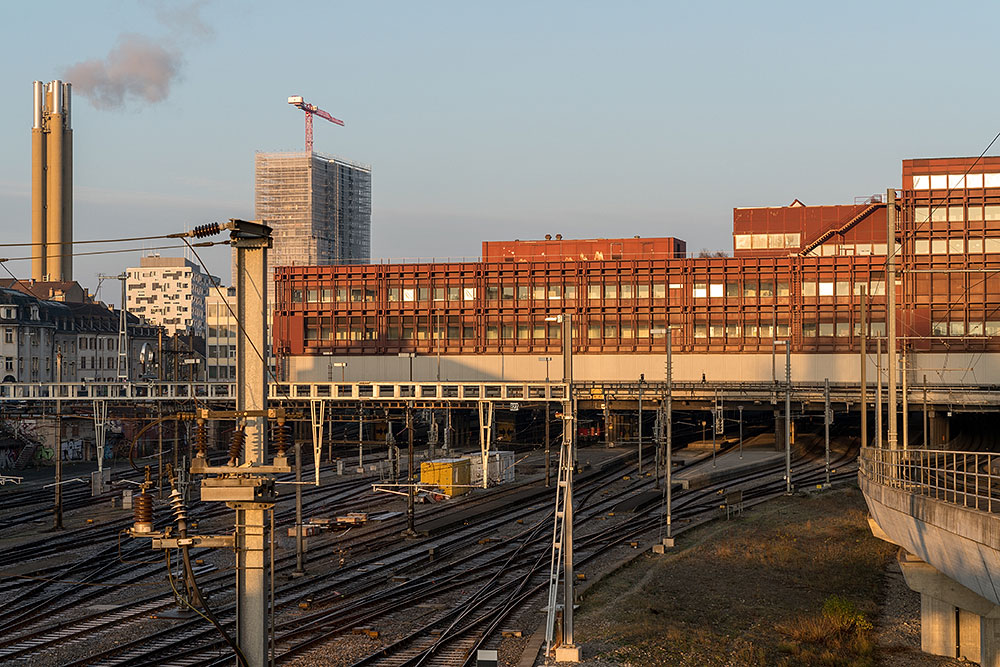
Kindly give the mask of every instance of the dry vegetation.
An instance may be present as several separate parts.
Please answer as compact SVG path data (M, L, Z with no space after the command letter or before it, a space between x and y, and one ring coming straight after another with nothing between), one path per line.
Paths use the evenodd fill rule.
M894 556L895 548L872 537L866 523L867 510L857 489L844 489L807 497L784 498L748 510L741 519L716 522L679 538L679 550L667 556L646 555L593 589L578 616L578 636L585 639L586 657L597 663L631 665L829 665L862 667L877 664L878 654L873 635L873 621L877 616L885 566Z

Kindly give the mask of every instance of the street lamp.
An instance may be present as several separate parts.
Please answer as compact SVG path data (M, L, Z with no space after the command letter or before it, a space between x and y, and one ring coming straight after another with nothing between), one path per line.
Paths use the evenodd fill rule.
M664 547L673 547L672 526L672 330L679 327L668 326L664 329L651 329L650 334L655 335L666 334L666 357L665 376L666 408L665 416L666 440L666 460L665 464L666 474L664 491L666 498L666 536L663 540Z

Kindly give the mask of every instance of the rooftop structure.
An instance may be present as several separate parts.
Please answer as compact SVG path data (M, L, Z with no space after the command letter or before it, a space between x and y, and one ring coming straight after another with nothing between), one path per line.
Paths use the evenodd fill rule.
M638 236L626 239L564 239L561 234L547 235L544 240L482 241L482 261L487 262L499 261L514 262L537 261L589 261L667 258L683 258L686 254L686 242L675 238L643 238Z

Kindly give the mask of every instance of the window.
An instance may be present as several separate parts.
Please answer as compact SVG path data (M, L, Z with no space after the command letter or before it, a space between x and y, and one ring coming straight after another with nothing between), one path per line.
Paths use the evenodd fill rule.
M714 338L722 338L725 334L725 329L724 325L720 324L713 323L709 325L709 337Z
M724 284L709 284L709 296L712 298L722 298L724 294Z
M643 299L648 299L650 296L650 289L649 285L645 284L638 284L636 291L636 298Z
M522 300L527 300L529 297L529 287L526 285L517 285L517 299Z
M604 295L606 299L617 299L617 285L613 284L606 284L604 288Z
M832 337L834 334L834 323L830 322L819 322L818 335L821 337Z
M738 250L742 250L751 249L751 236L747 234L740 234L738 235L734 235L734 248Z
M836 323L836 337L850 337L850 323L841 321Z
M776 292L778 297L788 297L790 293L789 286L789 282L779 281L777 284Z
M965 250L965 244L964 239L960 238L953 238L948 240L948 250L949 254L964 254Z
M633 292L633 286L630 284L625 284L620 286L620 299L631 299Z
M476 298L476 287L463 287L463 300L468 301L474 301Z
M699 339L703 339L707 337L707 325L703 323L694 323L694 338Z
M411 287L409 288L402 288L402 300L405 302L411 302L415 301L415 289Z
M462 288L458 286L448 286L448 301L457 301L461 300L462 292Z
M666 288L665 284L654 284L652 287L652 297L655 299L662 299L666 298Z
M421 302L425 302L430 301L430 288L426 287L417 287L417 301Z
M802 333L803 337L808 338L815 338L817 335L817 325L815 321L804 321L802 325Z
M744 283L743 296L746 298L753 298L757 297L758 285L756 281L745 281Z
M735 324L727 324L725 328L725 333L727 338L738 338L740 335L740 325L733 323Z
M850 283L847 281L836 281L836 296L840 297L843 296L850 296Z
M805 297L815 297L817 293L817 283L813 282L804 282L802 285L802 295Z
M498 300L499 296L499 288L496 286L487 286L485 294L486 300L491 301Z
M400 289L397 287L390 287L388 291L388 302L398 302L400 299ZM338 301L340 301L340 294L342 290L338 289Z
M986 238L985 241L984 248L986 253L1000 253L1000 238Z
M515 295L515 290L514 286L510 285L504 285L501 289L501 296L503 300L513 300ZM439 300L443 300L443 288L442 291L442 298ZM436 288L436 292L441 288ZM435 300L438 300L435 296Z
M1000 321L987 321L985 324L985 336L1000 336Z
M557 300L561 298L561 285L556 284L552 284L548 286L548 299L553 300Z
M693 288L693 298L707 298L707 283L694 283Z
M959 322L949 322L949 334L952 336L960 336L965 335L965 322L957 321Z
M601 333L601 328L599 323L594 322L590 322L587 326L587 339L595 339L600 337Z
M818 293L820 297L832 297L834 294L834 282L820 282L818 285Z
M968 243L968 254L978 254L983 252L983 239L969 239L967 243Z
M588 284L587 289L587 299L599 299L601 294L601 285L597 284Z
M307 289L306 294L307 302L312 303L319 302L319 289Z
M739 283L735 282L727 282L725 289L725 296L728 298L732 298L739 297L740 292L740 288Z
M292 303L299 303L303 302L303 290L299 289L292 289Z
M546 297L546 285L542 284L535 284L532 289L533 295L533 300L544 300Z
M763 298L768 298L773 297L774 293L773 288L773 281L761 281L759 284L759 296Z
M565 299L571 299L575 300L577 297L577 289L576 285L565 285Z
M914 254L921 255L926 255L930 253L930 239L918 239L914 241Z
M445 295L446 295L444 287L434 287L433 290L433 300L436 302L445 301ZM507 289L514 289L511 287L504 287L505 293ZM513 292L512 290L510 298L513 298ZM503 298L507 298L506 296Z

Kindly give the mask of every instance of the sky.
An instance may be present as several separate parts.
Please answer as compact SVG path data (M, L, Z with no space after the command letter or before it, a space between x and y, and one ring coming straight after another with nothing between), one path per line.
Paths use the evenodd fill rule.
M430 1L183 2L106 0L6 4L0 36L0 244L29 242L31 81L61 78L74 83L74 235L77 240L157 235L229 218L253 218L253 157L256 151L303 150L303 113L286 103L296 94L347 122L344 128L316 119L315 149L372 166L372 258L479 257L482 240L542 238L548 232L566 237L675 236L687 240L689 250L731 250L732 207L843 203L899 185L901 159L980 154L1000 129L998 89L992 78L999 4L980 2L748 2ZM94 290L98 275L138 264L142 243L95 246L135 249L123 254L76 257L74 278ZM212 272L229 282L229 252L223 247L199 251ZM27 260L4 263L18 278L31 275ZM105 282L99 297L117 304L118 284ZM0 248L10 259L30 254L26 248Z

